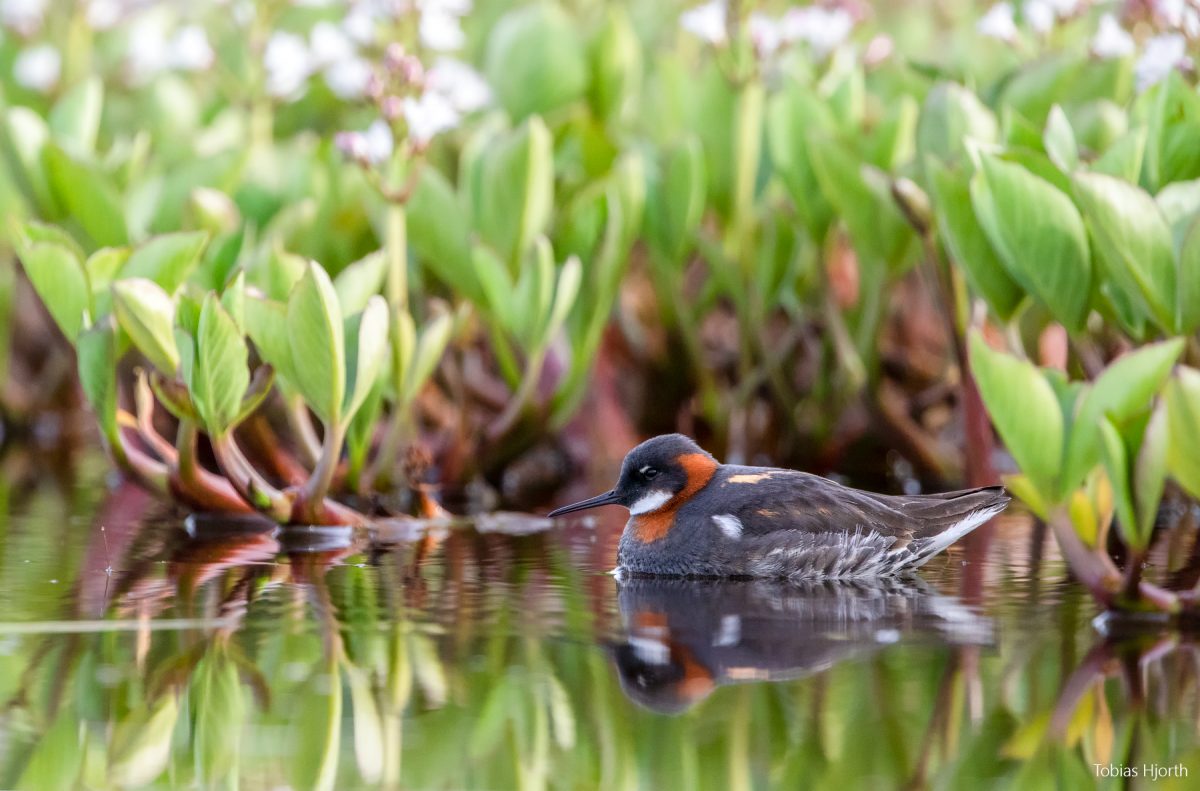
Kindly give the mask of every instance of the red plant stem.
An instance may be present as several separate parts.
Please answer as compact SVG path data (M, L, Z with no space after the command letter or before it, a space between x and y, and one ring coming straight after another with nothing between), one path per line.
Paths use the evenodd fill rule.
M1120 589L1121 577L1120 573L1108 556L1098 549L1086 547L1078 536L1069 517L1064 509L1060 508L1051 514L1049 523L1061 550L1072 571L1098 602L1106 607L1113 608L1116 602L1116 595Z
M251 466L242 454L230 432L226 432L223 436L211 438L214 453L222 472L241 496L259 510L277 521L284 522L288 521L292 515L292 504L290 498L271 485Z
M254 513L254 507L244 499L227 479L213 474L200 465L196 457L197 429L194 423L184 420L179 425L176 447L178 459L171 471L172 489L178 489L183 498L206 510L223 511L238 513Z

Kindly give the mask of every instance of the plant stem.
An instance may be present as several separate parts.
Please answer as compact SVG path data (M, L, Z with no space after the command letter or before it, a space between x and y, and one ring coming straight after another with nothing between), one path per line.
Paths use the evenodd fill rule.
M319 510L330 487L339 462L346 429L339 423L331 422L325 429L321 454L316 467L301 489L300 502L301 508L306 517L312 516L312 521L318 521Z
M532 398L541 375L545 354L544 348L539 348L534 351L528 360L523 379L513 396L503 411L488 428L488 435L490 439L495 440L500 438L514 426L526 406Z
M261 476L245 458L233 437L232 432L227 432L223 435L211 438L213 450L222 472L243 499L265 514L279 522L288 522L292 514L292 498L275 488Z
M188 498L193 500L201 507L214 510L240 513L253 512L253 508L237 491L227 479L214 475L200 465L196 457L196 447L198 432L196 424L188 419L179 422L175 445L177 461L172 472L172 483L178 486Z

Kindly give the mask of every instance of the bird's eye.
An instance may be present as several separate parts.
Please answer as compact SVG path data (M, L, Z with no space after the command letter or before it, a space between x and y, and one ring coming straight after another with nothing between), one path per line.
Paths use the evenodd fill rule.
M659 470L653 467L646 467L641 470L643 475L648 481L654 478L659 474Z

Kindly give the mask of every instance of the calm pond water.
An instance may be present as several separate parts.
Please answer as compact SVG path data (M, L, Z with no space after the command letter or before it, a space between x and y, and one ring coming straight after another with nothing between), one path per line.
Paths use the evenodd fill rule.
M1169 633L1105 640L1091 623L1096 613L1080 588L1067 580L1051 540L1018 513L1001 519L989 543L956 548L907 583L796 586L643 580L621 585L610 575L621 520L560 524L502 514L455 526L389 525L368 536L334 530L280 531L246 520L191 519L167 513L133 488L107 489L104 460L87 456L64 479L61 466L7 456L0 477L0 786L44 789L85 787L402 788L725 788L1195 787L1200 778L1196 644ZM1139 771L1135 780L1099 776L1103 775L1125 766Z

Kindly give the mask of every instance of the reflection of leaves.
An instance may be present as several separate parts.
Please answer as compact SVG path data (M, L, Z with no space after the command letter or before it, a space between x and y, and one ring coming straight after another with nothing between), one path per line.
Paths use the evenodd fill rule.
M86 736L77 712L72 707L63 707L48 732L42 737L16 785L20 789L35 789L39 791L53 791L57 789L71 789L77 787L86 743Z
M194 748L197 770L206 783L214 783L236 772L240 747L241 732L246 710L244 694L240 684L237 667L224 649L219 647L199 660L189 693L194 714Z
M360 772L364 781L368 783L376 783L382 775L385 748L383 732L383 723L372 690L369 676L364 671L348 665L345 669L346 681L350 688L353 710L355 754Z
M117 725L113 735L109 756L110 760L108 773L109 781L118 786L140 786L150 783L165 769L170 757L171 739L179 713L178 701L174 693L167 693L153 703L136 708Z
M342 702L342 691L336 660L331 660L297 690L298 699L292 714L292 751L291 780L295 788L318 790L334 788L339 755L339 742Z

